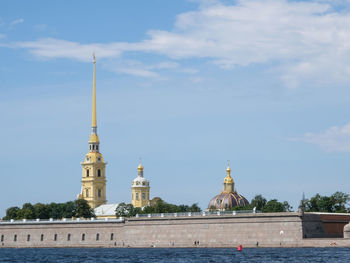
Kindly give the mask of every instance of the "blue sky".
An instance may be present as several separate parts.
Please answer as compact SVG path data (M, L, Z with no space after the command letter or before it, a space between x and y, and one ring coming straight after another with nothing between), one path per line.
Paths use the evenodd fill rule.
M130 182L136 177L138 161L142 157L146 177L151 181L151 197L159 196L169 202L191 204L197 201L203 209L212 197L221 191L227 160L231 163L232 174L238 191L250 200L256 194L289 201L296 209L304 191L307 198L317 193L328 196L338 190L349 193L350 177L350 89L350 18L348 1L254 1L164 1L158 0L132 1L55 1L4 1L0 10L0 112L2 147L0 154L1 175L0 216L4 216L6 208L26 202L63 202L74 199L80 190L81 170L80 163L88 149L91 118L92 52L96 52L98 129L102 152L107 163L107 198L109 203L130 202Z

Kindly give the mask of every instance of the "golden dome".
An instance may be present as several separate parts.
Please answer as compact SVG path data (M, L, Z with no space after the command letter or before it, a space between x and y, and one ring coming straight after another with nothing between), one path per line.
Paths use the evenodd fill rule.
M139 170L143 170L144 167L143 167L141 163L140 163L137 169Z

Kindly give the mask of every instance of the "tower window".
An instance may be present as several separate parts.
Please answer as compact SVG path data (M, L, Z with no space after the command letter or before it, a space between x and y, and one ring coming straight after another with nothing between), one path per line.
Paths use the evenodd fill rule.
M27 238L27 242L31 241L30 240L30 235L28 233Z
M146 198L146 194L144 193L142 193L142 199L145 200Z
M96 235L96 241L99 241L100 236L98 232Z
M89 197L89 189L86 189L86 197Z
M97 146L99 145L96 145L96 149L97 151L99 147Z
M101 171L102 170L98 169L98 177L101 177Z
M98 189L98 197L101 197L101 189Z
M44 234L41 234L41 239L39 240L43 241L44 239Z
M4 240L4 235L1 235L1 242L5 241Z
M89 177L89 169L87 169L86 172L86 177Z
M57 241L57 234L54 234L54 241Z
M90 149L91 151L92 147L90 144Z
M67 236L67 241L70 241L71 240L71 236L70 232Z
M95 145L94 146L93 144L92 149L95 150Z
M85 234L82 234L82 241L85 241Z
M14 242L17 242L17 235L15 233L14 238Z
M134 194L132 194L132 200L134 200Z
M139 193L136 193L136 200L139 200Z

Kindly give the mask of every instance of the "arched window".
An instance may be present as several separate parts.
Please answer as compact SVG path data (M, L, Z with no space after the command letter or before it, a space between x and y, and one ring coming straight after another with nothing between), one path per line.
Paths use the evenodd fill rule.
M101 189L98 189L98 197L101 197Z
M82 234L82 241L86 240L85 239L85 234Z
M98 145L96 145L96 150L98 150Z
M67 241L70 241L71 237L71 236L70 232L67 236Z
M86 197L89 197L89 189L86 189Z
M39 240L43 241L44 239L44 234L41 234L41 239Z
M111 233L110 239L111 241L114 240L114 233Z
M14 242L17 242L17 235L15 233L14 238Z
M27 242L31 241L30 240L30 235L28 233L27 238Z
M94 146L93 144L92 149L95 150L95 145Z
M136 200L139 200L139 193L136 193Z
M146 194L144 193L142 193L142 199L145 200L146 198Z
M101 177L101 171L102 170L98 169L98 177Z
M54 234L54 241L57 241L57 234Z
M91 151L92 147L90 144L90 149Z
M99 238L100 236L98 232L96 235L96 241L99 241Z
M1 235L1 242L5 241L4 240L4 235Z
M86 172L86 177L89 177L89 169L87 169Z

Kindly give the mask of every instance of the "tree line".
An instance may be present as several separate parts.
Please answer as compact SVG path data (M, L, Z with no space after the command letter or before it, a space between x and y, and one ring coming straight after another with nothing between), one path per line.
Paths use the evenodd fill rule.
M51 203L49 204L37 203L33 205L31 203L27 203L23 204L22 208L16 207L18 206L11 207L6 210L6 215L2 220L8 220L15 219L13 220L28 219L47 219L54 218L52 219L73 218L88 218L95 217L93 210L90 207L86 200L82 199L78 199L74 201L69 201L65 203Z
M322 196L318 193L314 196L309 199L305 199L305 198L302 199L300 204L300 208L304 209L304 211L309 212L323 212L346 213L350 213L350 205L349 207L350 198L349 194L337 191L338 192L336 192L330 196Z
M166 213L170 213L193 212L201 212L201 210L197 203L192 204L191 206L182 204L180 205L171 204L164 201L161 198L157 197L151 200L149 205L144 207L143 209L142 209L138 207L134 207L132 204L120 203L116 209L116 216L119 217L132 217L138 214L145 214Z

